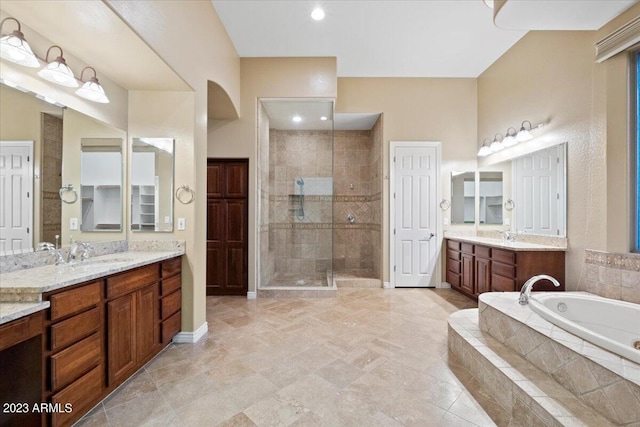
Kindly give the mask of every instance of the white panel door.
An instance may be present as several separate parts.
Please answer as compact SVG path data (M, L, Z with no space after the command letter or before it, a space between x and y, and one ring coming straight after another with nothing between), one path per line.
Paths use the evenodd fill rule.
M563 215L561 206L565 205L560 195L559 188L563 184L561 176L564 168L564 157L561 147L551 147L514 160L514 168L515 190L514 194L515 210L515 224L516 230L535 234L558 235L562 227Z
M0 253L16 252L16 253L32 249L32 216L33 170L32 163L33 141L0 141Z
M435 270L437 258L437 213L436 209L437 169L436 148L432 146L396 146L394 152L394 215L395 221L392 238L394 239L395 263L393 274L395 287L423 287L434 286L432 279Z

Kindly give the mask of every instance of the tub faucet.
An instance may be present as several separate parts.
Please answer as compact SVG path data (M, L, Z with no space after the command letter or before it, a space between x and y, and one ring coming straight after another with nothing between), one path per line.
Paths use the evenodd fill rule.
M532 277L526 281L521 290L519 300L519 305L527 305L529 300L532 289L535 283L541 280L548 280L552 282L555 287L560 287L559 281L553 277L548 275L543 274L541 275L537 275Z
M67 259L67 262L70 263L80 258L80 260L85 260L89 258L89 250L92 247L87 243L79 241L74 242L69 251Z

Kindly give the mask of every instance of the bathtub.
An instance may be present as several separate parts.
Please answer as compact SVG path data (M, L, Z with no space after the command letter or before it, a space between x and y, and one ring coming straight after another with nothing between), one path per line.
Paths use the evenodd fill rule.
M532 310L546 320L563 329L595 345L599 346L630 360L640 364L640 305L591 295L553 292L532 294L528 305Z

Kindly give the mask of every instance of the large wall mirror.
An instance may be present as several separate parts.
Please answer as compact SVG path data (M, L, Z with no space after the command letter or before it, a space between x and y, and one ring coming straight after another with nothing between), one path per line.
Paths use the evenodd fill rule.
M475 224L475 196L476 192L475 177L475 171L470 171L466 172L452 172L451 177L451 224Z
M131 197L131 230L135 232L173 232L173 193L174 171L174 139L168 138L133 138L131 153L130 191Z
M0 137L3 147L15 142L30 143L33 153L29 158L31 169L25 172L31 183L26 184L30 189L30 204L25 205L16 221L30 231L18 240L14 237L10 237L10 244L4 248L4 254L9 254L30 251L41 241L54 242L57 234L61 245L68 245L70 240L117 240L126 239L126 232L123 226L124 204L119 202L121 211L119 232L110 225L112 233L102 233L105 229L86 231L82 219L81 181L83 139L111 139L125 141L126 131L111 126L69 108L47 102L31 92L0 83ZM71 184L78 197L75 203L63 203L59 194L60 188ZM64 195L68 202L74 199L74 194L71 190ZM121 148L120 183L122 196L122 161L123 153ZM0 229L0 241L8 236ZM113 224L99 219L99 224ZM78 224L74 230L71 223Z
M122 139L114 138L81 138L81 185L80 189L81 211L81 228L82 232L95 231L122 231L122 223L123 171Z

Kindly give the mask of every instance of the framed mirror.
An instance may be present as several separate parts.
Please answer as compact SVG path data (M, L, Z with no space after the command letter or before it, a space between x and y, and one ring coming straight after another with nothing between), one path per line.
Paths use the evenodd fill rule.
M467 172L451 172L451 224L475 224L475 171Z
M131 230L135 232L173 232L174 156L175 140L170 138L133 138L131 150L130 192L131 198Z
M122 139L118 138L81 138L81 185L80 189L81 211L81 231L85 232L104 231L122 231L123 172Z
M503 225L503 173L499 171L492 172L488 171L481 171L479 174L479 224L498 225Z

